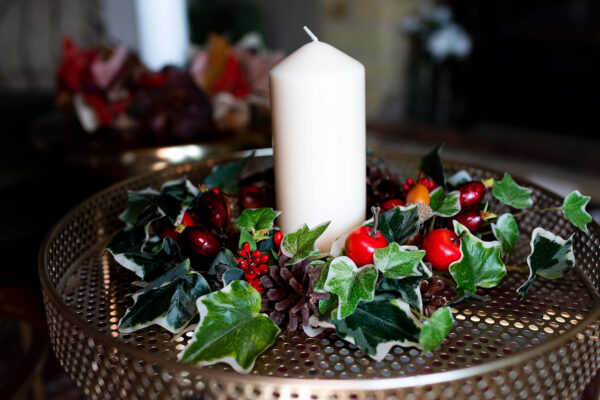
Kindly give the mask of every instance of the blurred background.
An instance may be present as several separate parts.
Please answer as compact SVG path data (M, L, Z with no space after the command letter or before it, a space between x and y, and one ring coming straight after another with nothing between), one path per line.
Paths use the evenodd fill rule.
M133 174L228 151L270 146L269 99L267 73L277 62L309 40L301 27L307 25L321 39L362 62L366 69L366 103L369 147L421 154L444 141L446 157L482 164L526 178L563 195L576 188L593 197L591 210L596 218L600 195L600 140L595 126L600 97L600 4L591 0L460 0L436 1L412 0L197 0L157 1L133 0L0 0L0 210L0 252L0 322L19 317L44 331L35 259L45 234L63 214L94 192ZM25 358L17 348L0 349L0 392L27 398L81 399L80 395L52 358L45 360L47 346L36 350L37 357ZM0 344L21 338L30 350L37 329L23 335L28 328L20 323L2 324ZM20 379L11 381L15 359L28 363Z

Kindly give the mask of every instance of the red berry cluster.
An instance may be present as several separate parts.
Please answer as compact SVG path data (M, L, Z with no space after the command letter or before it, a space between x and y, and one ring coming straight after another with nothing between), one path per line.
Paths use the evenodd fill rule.
M426 176L422 176L422 174L420 174L418 180L419 181L416 181L412 179L407 179L405 184L402 187L404 193L406 194L412 187L418 183L424 185L429 191L430 192L436 188L437 188L437 184L430 178Z
M244 272L244 277L253 288L260 292L263 288L260 282L260 275L266 274L269 270L268 265L270 258L269 254L264 254L259 250L250 251L250 245L248 242L244 242L241 249L237 251L238 257L236 259L240 267Z

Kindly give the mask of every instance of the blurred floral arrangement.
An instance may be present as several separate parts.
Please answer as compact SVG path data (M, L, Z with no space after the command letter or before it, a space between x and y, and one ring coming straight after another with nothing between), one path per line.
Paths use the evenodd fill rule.
M471 39L462 26L454 22L452 10L448 6L438 5L436 6L430 5L423 8L419 15L410 16L404 19L403 24L404 31L414 36L435 62L443 62L448 59L461 59L466 57L470 54L472 47Z
M78 48L70 38L63 39L62 58L56 73L57 82L56 105L67 114L75 117L85 132L95 135L103 131L110 132L109 138L123 143L158 144L210 140L225 132L241 131L249 124L251 117L251 105L268 106L268 71L285 56L278 52L270 52L263 47L260 38L251 33L233 46L223 36L211 35L205 47L195 51L188 68L166 67L157 72L151 71L140 61L136 54L124 45L102 48Z

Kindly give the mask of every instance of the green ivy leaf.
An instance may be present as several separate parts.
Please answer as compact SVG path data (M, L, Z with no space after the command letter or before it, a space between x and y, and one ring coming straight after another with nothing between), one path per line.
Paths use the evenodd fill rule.
M459 235L463 234L461 241L461 258L450 265L449 270L451 274L457 283L457 290L475 293L478 287L490 288L498 285L506 274L506 269L500 257L501 244L497 241L489 242L485 242L470 233L463 225L456 221L453 221L456 234Z
M420 227L418 207L416 203L405 207L398 206L379 215L378 222L378 229L385 237L388 243L396 242L402 244L417 233ZM365 223L365 225L371 227L373 226L373 220L371 219Z
M203 183L209 188L218 188L226 192L235 194L239 192L238 180L237 179L245 166L249 158L254 156L252 155L236 161L215 166L212 171L211 174L206 177Z
M453 175L447 179L447 182L450 186L454 187L458 187L460 184L471 181L473 180L470 174L465 170L460 170Z
M485 296L481 296L474 293L467 292L463 292L451 301L446 304L449 306L455 306L475 303L476 302L484 302L488 300Z
M514 248L514 246L519 236L519 232L516 220L512 214L507 213L500 216L496 223L492 223L491 225L494 236L501 242L501 253L507 256L511 254Z
M165 283L165 278L158 277L159 282L152 282L149 289L145 288L133 295L134 303L119 322L118 330L122 332L132 332L154 324L158 325L173 333L180 333L197 313L195 302L197 298L210 291L208 284L199 272L189 271L189 263L186 275Z
M418 249L413 246L401 246L394 242L384 248L376 249L373 255L375 267L382 272L385 278L394 279L399 279L414 276L419 276L420 274L418 267L426 252Z
M422 158L420 164L420 170L430 177L439 185L445 188L447 184L446 179L444 168L441 159L440 155L443 148L445 144L441 144L429 153Z
M419 342L423 348L423 352L425 352L437 349L449 332L452 327L454 321L450 307L442 307L435 311L431 316L431 317L424 322L419 337Z
M527 259L530 272L529 278L522 286L517 289L517 293L524 298L531 286L537 274L547 279L556 279L562 277L573 268L575 261L573 250L573 245L572 236L565 240L558 236L539 227L533 231L530 244L531 248L531 252Z
M118 232L111 240L107 247L107 248L112 254L133 253L143 251L146 244L150 239L149 229L152 222L164 216L157 207L147 207L138 218L134 225L126 228Z
M585 233L588 234L587 224L592 221L591 215L586 211L586 207L592 197L582 195L577 189L565 197L563 202L562 209L564 216L574 225Z
M503 203L518 209L523 209L529 207L533 204L531 197L532 189L519 186L508 173L505 173L502 180L494 184L493 193L494 197Z
M223 248L217 255L212 262L207 272L210 275L215 275L219 276L229 269L238 267L238 263L234 254L230 250Z
M250 230L254 229L255 231L272 229L274 221L281 213L280 211L276 211L271 208L261 208L257 209L245 209L236 221L236 225L242 230Z
M186 259L174 267L168 270L160 276L141 289L137 294L145 293L153 289L161 287L177 279L185 277L189 273L190 269L190 259Z
M148 188L138 191L128 191L128 207L124 212L119 215L119 218L126 223L128 228L134 226L140 217L145 211L149 207L156 204L156 200L161 194L152 188Z
M235 267L237 268L233 268L229 269L223 273L222 277L223 285L226 286L231 282L235 280L240 280L242 279L244 275L244 271L242 269Z
M360 302L354 312L342 320L332 312L332 319L337 335L349 342L353 343L366 354L378 361L382 360L395 345L404 346L418 346L420 328L411 313L409 305L401 300L380 299L375 301L367 302Z
M389 279L384 277L378 285L376 289L376 295L390 293L396 298L399 296L413 308L421 313L423 312L423 303L420 288L420 284L422 280L430 278L432 276L432 272L421 262L417 267L420 275L408 277L401 279Z
M445 217L450 217L459 213L461 209L460 200L460 191L453 191L446 194L442 187L439 187L430 193L430 206L434 215Z
M155 200L159 208L169 219L174 226L179 225L182 221L184 213L201 191L190 182L187 178L182 178L177 180L172 180L164 183L161 188L161 195Z
M355 309L360 300L364 300L369 301L373 300L378 271L373 265L362 266L359 270L351 259L345 256L334 259L330 264L327 278L324 285L324 289L330 293L336 294L339 298L338 319L343 319L352 313Z
M198 299L197 304L200 315L200 322L187 346L180 355L180 359L186 362L203 366L223 362L229 364L236 372L247 373L253 368L256 358L269 347L273 344L280 331L278 327L264 314L259 313L261 304L261 295L245 281L235 280L222 290L208 294Z
M289 265L294 264L302 260L307 258L315 252L315 243L327 228L331 222L327 222L310 229L305 223L295 232L285 235L281 244L281 252L287 257L292 258L286 263Z
M132 271L143 280L151 280L156 278L182 261L183 259L180 254L179 247L176 242L166 236L159 247L152 252L148 252L144 250L125 253L115 253L115 246L109 246L108 249L114 257L115 261L125 268Z

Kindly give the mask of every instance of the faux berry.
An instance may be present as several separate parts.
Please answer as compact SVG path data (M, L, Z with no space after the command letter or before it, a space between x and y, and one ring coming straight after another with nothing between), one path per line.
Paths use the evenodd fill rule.
M482 182L476 181L470 181L462 184L457 187L460 193L460 203L462 207L473 208L478 206L482 201L486 192L486 187Z
M186 227L196 226L196 222L193 216L187 211L186 211L183 216L181 223L183 225Z
M247 209L252 209L264 207L268 204L268 200L266 194L262 189L257 186L253 185L249 185L242 188L239 193L239 202L241 207Z
M191 227L186 230L188 243L191 249L200 256L207 258L214 258L218 253L221 247L219 240L210 231L196 227Z
M427 177L421 177L420 179L419 177L418 183L424 185L429 191L430 192L438 187L438 186L431 178Z
M379 208L373 207L372 210L374 217L374 222L373 227L363 226L358 227L351 231L345 242L345 252L348 257L353 260L355 264L359 267L369 264L373 264L373 254L376 249L386 247L388 244L386 239L382 233L377 230Z
M277 247L280 247L282 241L284 236L282 232L280 231L279 231L275 233L273 237L273 240Z
M398 198L394 198L388 200L381 205L381 208L385 211L387 211L394 208L395 207L400 206L404 206L405 204L404 200Z
M250 242L245 242L242 244L242 248L245 252L249 252L251 248L250 244L248 243Z
M406 202L410 204L410 203L414 203L418 202L429 205L430 201L429 192L428 188L422 184L418 183L411 187L406 196Z
M475 233L479 231L483 225L484 221L480 211L481 210L465 208L460 211L453 219L459 222L467 228L470 232Z
M230 204L226 197L223 194L212 191L206 191L200 198L198 205L198 211L208 223L217 228L223 229L229 222L231 215L231 211Z
M422 242L422 249L426 251L424 260L430 263L434 269L444 271L448 270L449 265L461 258L460 245L460 238L452 231L444 228L434 230L425 237Z

